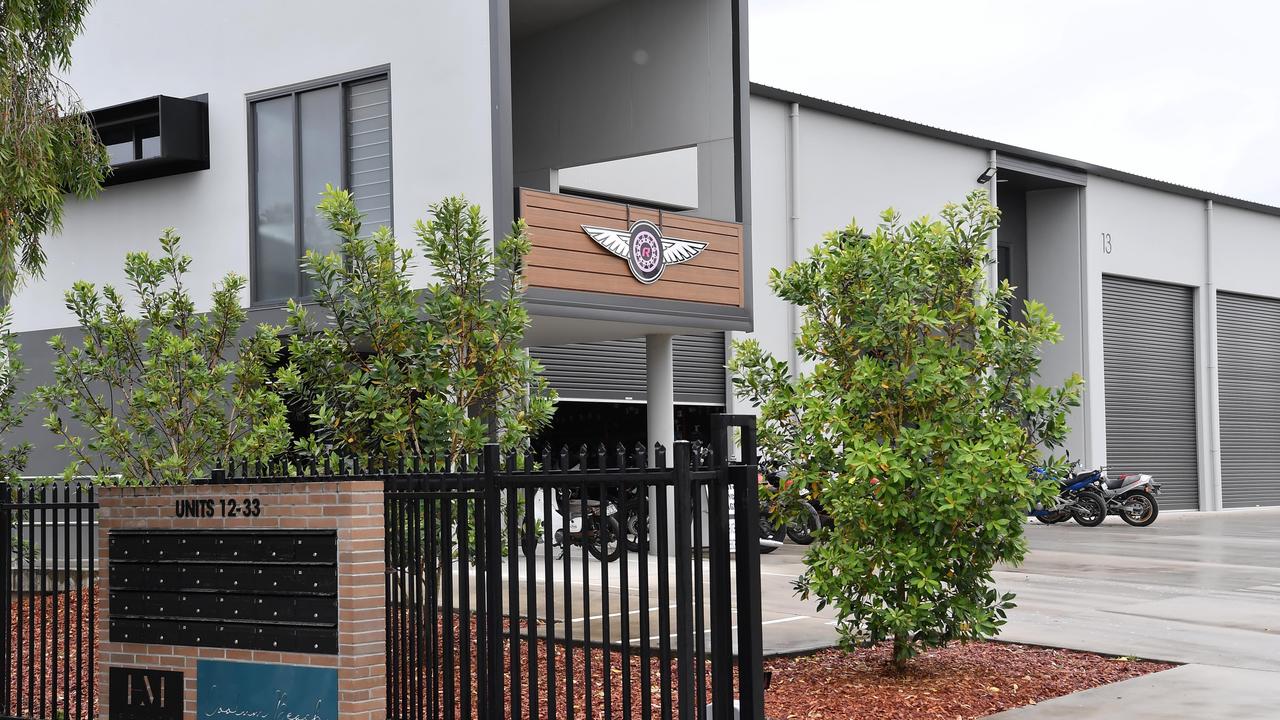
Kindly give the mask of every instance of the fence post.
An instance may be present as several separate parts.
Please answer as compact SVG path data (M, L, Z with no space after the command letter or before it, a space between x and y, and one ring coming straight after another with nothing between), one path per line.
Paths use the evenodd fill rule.
M756 420L754 416L737 416L736 425L741 428L742 465L733 467L736 522L736 577L737 585L739 681L741 718L764 720L763 656L761 630L762 626L760 569L758 463L756 448Z
M484 512L485 561L478 574L482 578L485 595L485 632L487 639L485 655L487 686L480 689L488 710L487 717L499 718L504 714L504 701L502 629L502 592L501 583L502 549L500 499L497 478L500 467L500 446L493 443L485 444L483 457L484 489L482 504Z
M0 668L3 668L3 682L0 682L0 715L11 715L9 674L12 668L11 609L12 588L11 569L13 561L13 528L10 509L11 495L11 487L7 481L0 485L0 564L0 580L2 584L0 588Z
M691 457L689 441L676 441L673 448L675 524L677 631L677 653L678 701L680 718L695 718L695 689L693 684L694 644L702 640L694 634L693 605L695 598L692 576L692 564L693 560L691 531L693 495L691 477Z
M726 415L713 415L713 444L714 457L718 464L716 481L708 487L708 524L710 559L709 577L710 589L711 672L712 678L712 720L730 720L733 716L733 691L732 604L729 538L728 496L729 488L727 441L728 424Z

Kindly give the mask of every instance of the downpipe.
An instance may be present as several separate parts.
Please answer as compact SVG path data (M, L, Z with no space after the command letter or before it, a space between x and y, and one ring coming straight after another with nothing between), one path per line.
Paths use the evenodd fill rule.
M799 157L800 107L798 103L790 103L787 145L787 204L788 208L786 258L786 267L790 268L799 258L799 219L798 204L799 198L798 187ZM799 375L799 358L796 343L800 329L799 307L793 303L788 303L788 358L790 373L793 379Z

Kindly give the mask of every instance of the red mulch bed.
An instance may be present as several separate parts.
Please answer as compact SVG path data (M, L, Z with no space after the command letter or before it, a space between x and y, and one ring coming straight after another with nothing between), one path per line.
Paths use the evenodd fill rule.
M766 713L771 720L858 718L864 720L966 720L1174 667L1167 663L1117 659L1088 653L992 642L973 642L930 651L912 660L908 669L898 674L891 669L889 644L850 653L833 649L809 655L766 660L766 669L772 670L772 684L766 695Z
M765 669L772 672L772 682L765 695L766 715L771 720L856 718L862 720L967 720L1170 668L1173 664L1116 658L1081 652L993 642L973 642L930 651L912 660L908 669L899 673L891 669L889 644L850 653L834 649L801 656L765 660ZM674 706L678 683L674 662L664 676L660 658L651 657L647 670L633 648L627 673L616 648L605 661L603 649L590 652L591 673L590 714L585 686L585 650L573 649L573 706L579 718L642 718L642 694L647 686L652 697L652 718L659 718L663 688L669 692ZM521 687L521 718L566 717L566 650L555 645L556 710L548 715L545 641L536 640L538 709L530 716L528 687ZM623 675L629 675L631 715L622 714ZM528 644L520 641L521 677L528 677ZM606 666L611 712L605 713ZM425 703L431 695L421 685L417 694ZM439 707L444 708L440 688L435 689ZM413 676L409 671L400 675L399 683ZM454 618L455 641L461 624ZM510 698L507 699L507 718L512 716ZM455 682L455 699L461 687ZM703 702L710 700L709 688Z
M890 666L890 650L886 645L850 653L833 649L802 656L768 659L764 667L772 673L772 683L765 696L766 713L771 720L855 718L867 720L970 719L1174 667L1166 663L1116 659L1087 653L980 641L930 651L912 660L908 669L898 674ZM56 706L69 718L92 717L92 710L78 705L93 663L88 638L90 617L87 593L58 593L54 596L12 598L10 630L14 652L5 674L14 698L23 697L23 714L32 715L28 682L35 677L37 714L42 700L51 717ZM619 651L590 650L590 696L586 691L587 652L579 647L571 652L574 674L572 693L568 693L566 665L570 655L562 646L554 647L556 704L548 714L546 648L542 640L536 641L537 708L532 717L566 717L568 700L581 717L590 703L592 718L622 718L623 677L628 676L632 718L638 718L647 688L656 719L664 690L676 701L677 679L674 662L666 674L656 651L645 666L634 647L625 669ZM443 688L424 685L432 667L424 664L392 673L392 687L401 687L397 695L427 704L433 694L443 708ZM520 717L530 717L529 687L522 687ZM528 644L520 642L521 676L528 677ZM453 620L455 653L459 645L460 617ZM462 689L459 677L455 677L454 705ZM52 681L56 671L56 684L38 682L41 673ZM472 631L472 675L477 671ZM607 684L611 713L604 714ZM71 632L71 643L63 643L64 628ZM31 613L36 617L36 634L31 635ZM78 618L81 643L75 643ZM20 642L16 631L19 625L24 629ZM430 657L423 646L418 657Z
M0 712L12 712L18 716L63 717L69 720L95 717L95 708L88 706L88 686L93 665L94 649L91 640L90 592L81 590L47 595L11 595L8 629L12 654L4 677L10 688L11 707Z

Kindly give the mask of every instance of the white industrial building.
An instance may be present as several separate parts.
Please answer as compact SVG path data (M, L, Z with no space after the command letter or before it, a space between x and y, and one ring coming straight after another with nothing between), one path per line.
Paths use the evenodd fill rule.
M1082 405L1073 415L1069 450L1086 465L1153 473L1162 484L1163 507L1208 510L1280 504L1280 278L1280 209L942 130L767 87L752 86L751 109L752 212L756 268L778 267L803 254L825 233L857 219L870 225L890 205L909 217L936 213L980 185L977 178L995 161L994 193L1004 216L998 235L1000 274L1018 288L1018 296L1041 300L1060 322L1066 339L1045 353L1044 380L1056 382L1077 371L1087 382ZM795 322L788 306L769 295L764 270L755 273L755 336L779 357L786 357Z
M795 315L766 288L767 271L803 254L825 232L893 206L909 217L934 212L977 187L993 188L1005 219L998 235L1000 274L1055 313L1067 338L1045 357L1047 381L1079 371L1088 383L1069 447L1086 464L1154 473L1163 485L1165 507L1210 509L1280 504L1280 280L1280 210L850 108L747 82L745 0L502 0L362 6L355 26L347 2L310 2L306 12L247 0L192 6L142 0L96 3L75 50L70 81L91 108L117 163L116 182L93 201L69 201L64 232L48 243L47 277L22 289L12 301L34 384L48 376L47 338L71 324L61 296L74 279L120 283L124 252L152 247L163 227L176 227L195 263L191 285L203 303L214 279L231 270L249 276L251 320L279 322L281 301L305 291L293 262L302 250L332 243L310 209L325 181L349 186L373 222L390 222L406 244L429 203L459 192L481 205L499 229L521 214L533 225L529 303L534 322L529 339L565 402L547 442L705 439L707 414L716 409L746 410L730 396L723 366L730 340L750 332L781 357L788 356ZM597 225L631 237L644 223L699 250L647 277L581 227ZM25 434L38 443L31 472L59 472L62 460L34 421ZM997 173L989 184L977 180L991 166Z

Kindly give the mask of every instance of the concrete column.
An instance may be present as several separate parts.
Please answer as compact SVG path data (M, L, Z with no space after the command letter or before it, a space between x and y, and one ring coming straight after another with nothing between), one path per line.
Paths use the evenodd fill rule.
M1222 477L1219 402L1217 307L1217 290L1214 266L1213 225L1213 200L1205 200L1205 280L1200 296L1200 320L1196 329L1201 335L1201 357L1200 380L1203 390L1200 395L1200 418L1204 430L1200 440L1206 444L1202 452L1199 492L1199 509L1205 511L1222 510Z
M661 442L666 449L669 463L672 444L675 440L674 415L674 379L672 349L672 335L646 335L647 405L647 443L650 455L650 465L654 462L653 448L655 442Z
M666 461L669 465L673 460L672 449L675 438L674 415L674 375L672 351L672 336L667 334L646 335L647 411L647 426L646 443L648 447L650 467L655 464L654 443L661 443L666 450ZM649 533L651 553L657 553L657 539L657 489L650 489ZM668 486L666 502L669 514L673 510L674 490ZM673 539L674 523L668 523L669 541Z

